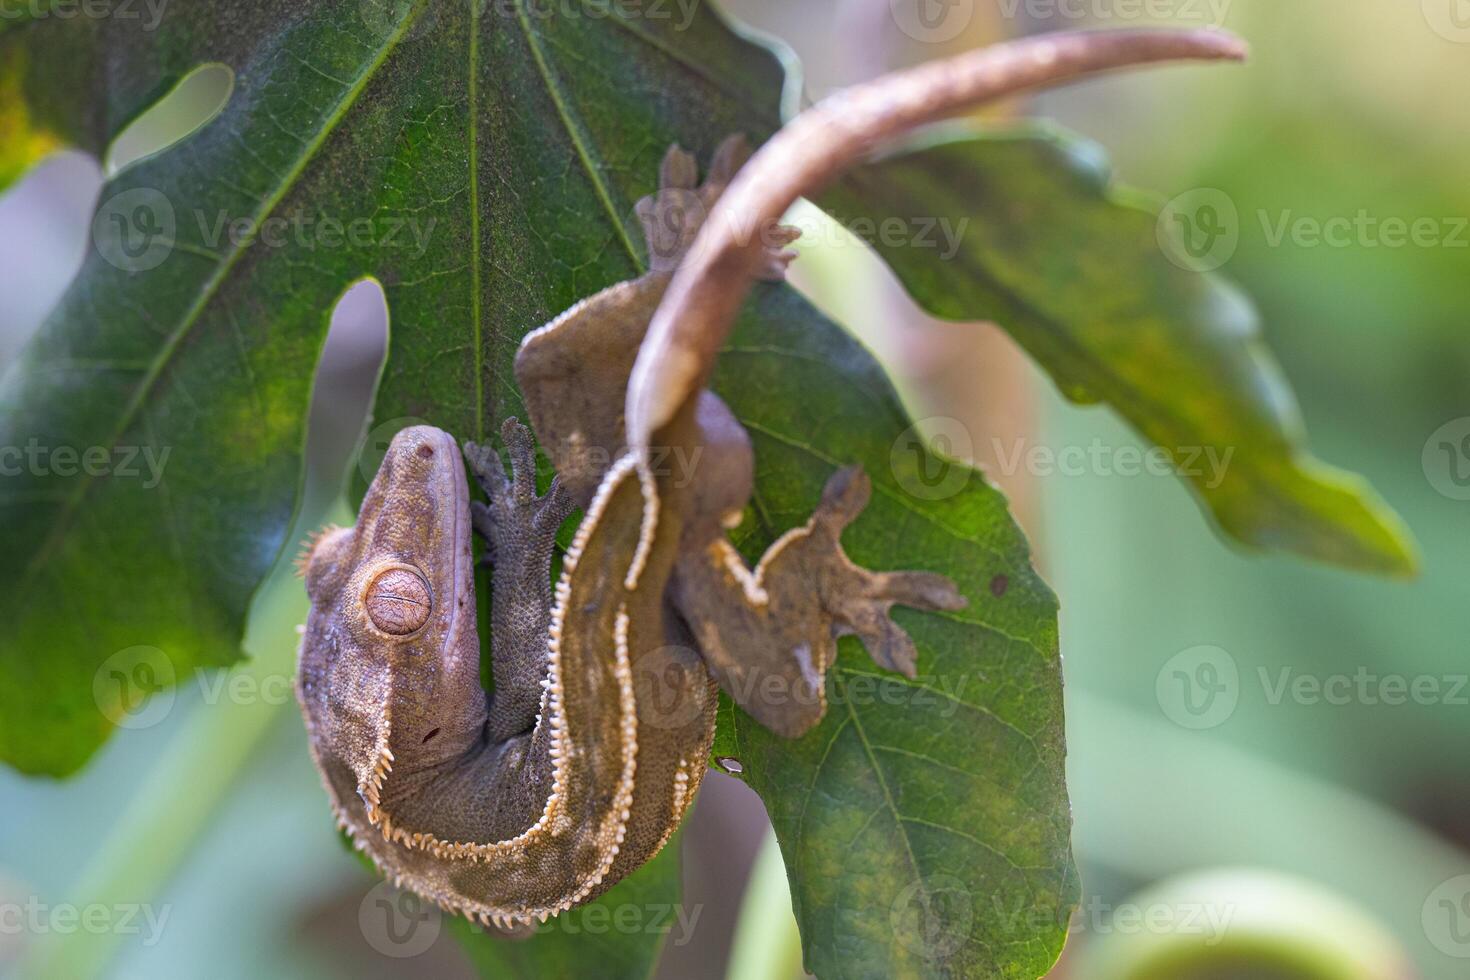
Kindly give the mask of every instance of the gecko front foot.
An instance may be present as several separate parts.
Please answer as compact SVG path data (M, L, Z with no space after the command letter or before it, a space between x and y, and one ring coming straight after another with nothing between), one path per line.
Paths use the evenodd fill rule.
M531 730L536 721L547 664L547 639L553 600L549 574L557 531L575 506L558 477L543 496L536 496L535 447L529 430L512 417L502 426L502 438L510 453L511 471L508 476L495 449L467 442L463 452L489 503L471 502L473 526L486 543L488 560L492 567L492 675L495 687L486 731L497 742Z
M538 497L536 493L535 447L530 430L513 417L502 425L502 438L508 448L511 461L511 474L507 475L497 452L491 447L468 442L464 448L466 460L490 503L471 502L471 511L475 528L485 541L489 550L488 558L493 565L505 562L526 564L544 555L547 569L557 530L573 510L573 503L564 490L559 477L554 479L546 494Z

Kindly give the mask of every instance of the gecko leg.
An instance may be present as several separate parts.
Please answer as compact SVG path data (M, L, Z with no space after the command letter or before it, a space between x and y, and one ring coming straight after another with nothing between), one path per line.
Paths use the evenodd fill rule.
M471 502L473 526L486 542L492 568L492 673L495 689L486 726L490 739L496 743L531 730L536 721L547 665L549 628L553 599L549 575L557 530L573 510L573 502L557 478L543 497L535 495L535 450L529 430L512 417L502 427L502 437L509 450L512 471L508 477L494 448L467 443L463 452L489 503Z
M723 534L709 536L704 546L687 552L680 560L673 585L676 604L696 635L704 656L723 687L743 709L776 733L795 738L817 723L826 711L825 676L836 656L838 636L857 635L878 665L913 678L918 654L911 638L889 615L896 604L932 611L961 609L967 602L947 577L925 572L875 572L855 565L841 548L841 533L865 508L871 493L870 480L858 466L838 471L828 482L821 503L808 524L783 536L771 547L753 573Z

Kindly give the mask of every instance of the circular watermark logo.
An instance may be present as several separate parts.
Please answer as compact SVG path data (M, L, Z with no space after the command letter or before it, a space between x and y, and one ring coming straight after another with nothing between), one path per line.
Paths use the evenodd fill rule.
M1238 248L1241 228L1239 213L1234 201L1222 191L1210 188L1201 188L1186 192L1170 200L1164 207L1157 220L1156 236L1163 253L1175 264L1190 271L1205 272L1217 269L1229 262Z
M973 459L974 445L969 429L956 418L937 416L917 422L904 431L893 444L890 453L890 467L899 485L912 496L925 500L949 499L962 491L969 485L972 469L960 460Z
M1470 500L1470 417L1462 417L1444 424L1431 435L1423 447L1421 461L1424 474L1432 487L1440 494L1450 499L1462 501Z
M369 891L360 905L358 922L363 936L374 949L385 956L402 959L418 956L430 949L439 936L442 926L442 914L437 906L413 892L401 890L384 880Z
M152 646L140 645L118 651L105 660L94 674L93 687L94 700L100 712L115 726L126 729L139 730L149 728L163 721L171 711L176 697L175 687L176 677L173 663L164 651Z
M1431 892L1422 906L1421 921L1426 937L1441 952L1453 958L1470 959L1470 875L1461 875L1445 881Z
M1156 679L1156 698L1165 715L1172 721L1184 728L1194 730L1211 729L1223 724L1234 714L1240 699L1240 683L1238 667L1233 657L1225 650L1217 646L1201 645L1184 650L1169 659L1160 670Z
M890 923L899 944L928 960L945 960L963 947L972 932L975 916L973 896L960 880L950 875L940 874L924 878L905 888L890 907Z
M403 430L414 426L430 424L424 420L416 417L401 417L386 421L377 425L368 433L358 457L358 469L364 480L371 482L376 475L396 435Z
M1422 8L1425 19L1434 32L1447 40L1457 43L1470 43L1470 0L1422 0Z
M163 193L150 188L133 188L114 195L101 204L94 217L92 225L93 242L100 256L111 265L126 272L148 271L161 265L173 251L177 226L176 214L173 205Z
M975 0L889 0L891 14L898 28L910 38L925 43L943 44L958 38L972 23L975 15Z
M699 655L688 648L672 645L659 648L640 657L634 671L634 684L639 724L661 729L683 728L703 716L707 703L708 673Z

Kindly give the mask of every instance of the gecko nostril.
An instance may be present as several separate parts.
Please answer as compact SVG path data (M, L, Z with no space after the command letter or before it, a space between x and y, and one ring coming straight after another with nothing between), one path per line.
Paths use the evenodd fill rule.
M417 451L418 456L425 459L433 458L435 452L434 448L431 445L425 444L419 447Z

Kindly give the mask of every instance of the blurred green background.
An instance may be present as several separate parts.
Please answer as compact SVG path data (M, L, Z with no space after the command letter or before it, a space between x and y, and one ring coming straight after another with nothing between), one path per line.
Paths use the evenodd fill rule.
M1422 578L1398 584L1236 551L1219 540L1181 482L1150 474L994 472L1038 544L1038 562L1062 599L1071 786L1086 897L1060 977L1470 977L1470 667L1463 627L1470 596L1470 453L1470 341L1470 6L1456 0L833 0L741 0L724 6L794 46L808 66L808 97L893 67L1024 32L1150 21L1196 26L1222 21L1255 45L1246 68L1173 69L1090 83L1016 108L1055 119L1105 146L1122 180L1174 200L1199 222L1220 218L1215 260L1258 301L1267 338L1295 387L1318 455L1366 475L1410 523L1424 550ZM388 957L357 922L374 881L341 850L307 754L294 702L271 682L290 675L303 600L289 575L261 595L248 644L256 659L238 672L260 695L229 699L189 683L154 726L120 732L79 778L61 784L0 774L0 893L59 903L148 901L165 921L136 935L46 937L40 952L55 966L122 977L385 976L470 975L448 931L421 957ZM1104 447L1108 459L1137 440L1105 411L1069 407L985 325L934 324L915 311L863 250L826 243L806 248L800 283L885 357L918 416L960 418L985 446ZM101 177L97 164L61 154L0 199L0 365L10 360L79 266ZM722 976L741 889L765 831L759 802L741 786L713 775L685 842L691 893L710 909L692 935L667 952L666 976ZM300 531L324 521L337 505L332 480L350 456L381 343L374 298L359 291L340 308L312 422L312 481ZM742 929L740 975L791 971L777 865L762 861L755 885L779 900L753 903ZM203 88L114 153L121 160L154 147L179 119L196 120L218 100ZM23 938L0 922L0 973L14 965ZM1218 957L1217 973L1190 973L1187 958L1202 949ZM1412 693L1395 705L1396 677Z

